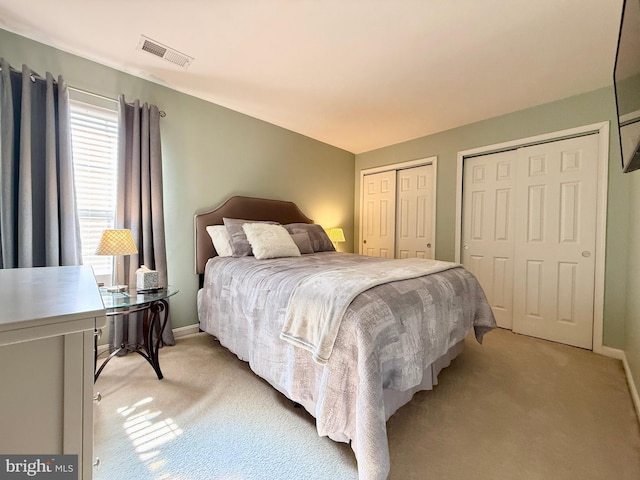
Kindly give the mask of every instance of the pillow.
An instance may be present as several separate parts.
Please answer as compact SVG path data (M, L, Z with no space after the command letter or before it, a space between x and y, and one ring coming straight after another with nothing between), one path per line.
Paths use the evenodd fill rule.
M206 229L207 232L211 238L212 242L217 253L219 257L227 257L232 256L232 250L230 240L226 227L223 225L216 225L212 226L207 226Z
M317 224L293 223L284 226L289 233L293 234L306 232L309 235L314 252L335 251L335 248L322 226Z
M245 223L243 227L246 237L251 246L254 256L259 260L272 258L300 256L300 251L290 235L285 228L277 224L255 223Z
M243 225L249 223L262 223L275 224L275 222L263 222L239 219L223 218L223 221L229 235L232 251L232 255L235 257L248 256L253 255L252 248L247 238L243 229Z
M298 248L301 254L310 254L314 253L310 238L307 232L298 233L290 234L294 242Z

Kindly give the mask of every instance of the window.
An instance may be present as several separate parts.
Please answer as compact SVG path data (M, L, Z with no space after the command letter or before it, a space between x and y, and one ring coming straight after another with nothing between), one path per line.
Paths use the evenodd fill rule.
M117 187L117 136L118 124L117 111L92 105L80 101L70 100L71 125L76 194L81 236L83 263L92 266L98 281L110 284L113 268L113 257L94 255L103 231L110 228L114 228L116 211Z

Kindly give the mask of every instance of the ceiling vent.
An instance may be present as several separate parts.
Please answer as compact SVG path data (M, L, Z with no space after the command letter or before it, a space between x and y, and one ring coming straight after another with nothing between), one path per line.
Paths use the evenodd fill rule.
M194 58L180 52L164 45L141 34L140 40L137 46L137 49L144 51L177 65L185 69L189 67Z

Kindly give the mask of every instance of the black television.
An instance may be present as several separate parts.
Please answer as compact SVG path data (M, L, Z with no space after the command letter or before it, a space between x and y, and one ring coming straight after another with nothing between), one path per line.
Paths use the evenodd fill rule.
M640 0L624 0L615 61L613 80L617 111L618 127L623 172L629 172L640 169Z

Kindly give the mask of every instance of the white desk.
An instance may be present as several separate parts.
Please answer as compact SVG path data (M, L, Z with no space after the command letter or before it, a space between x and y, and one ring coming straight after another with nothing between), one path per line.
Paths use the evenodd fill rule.
M79 479L88 480L92 479L93 449L93 411L94 331L106 324L105 310L91 266L76 267L55 267L0 270L0 386L0 423L2 430L0 437L0 453L8 454L78 454Z

